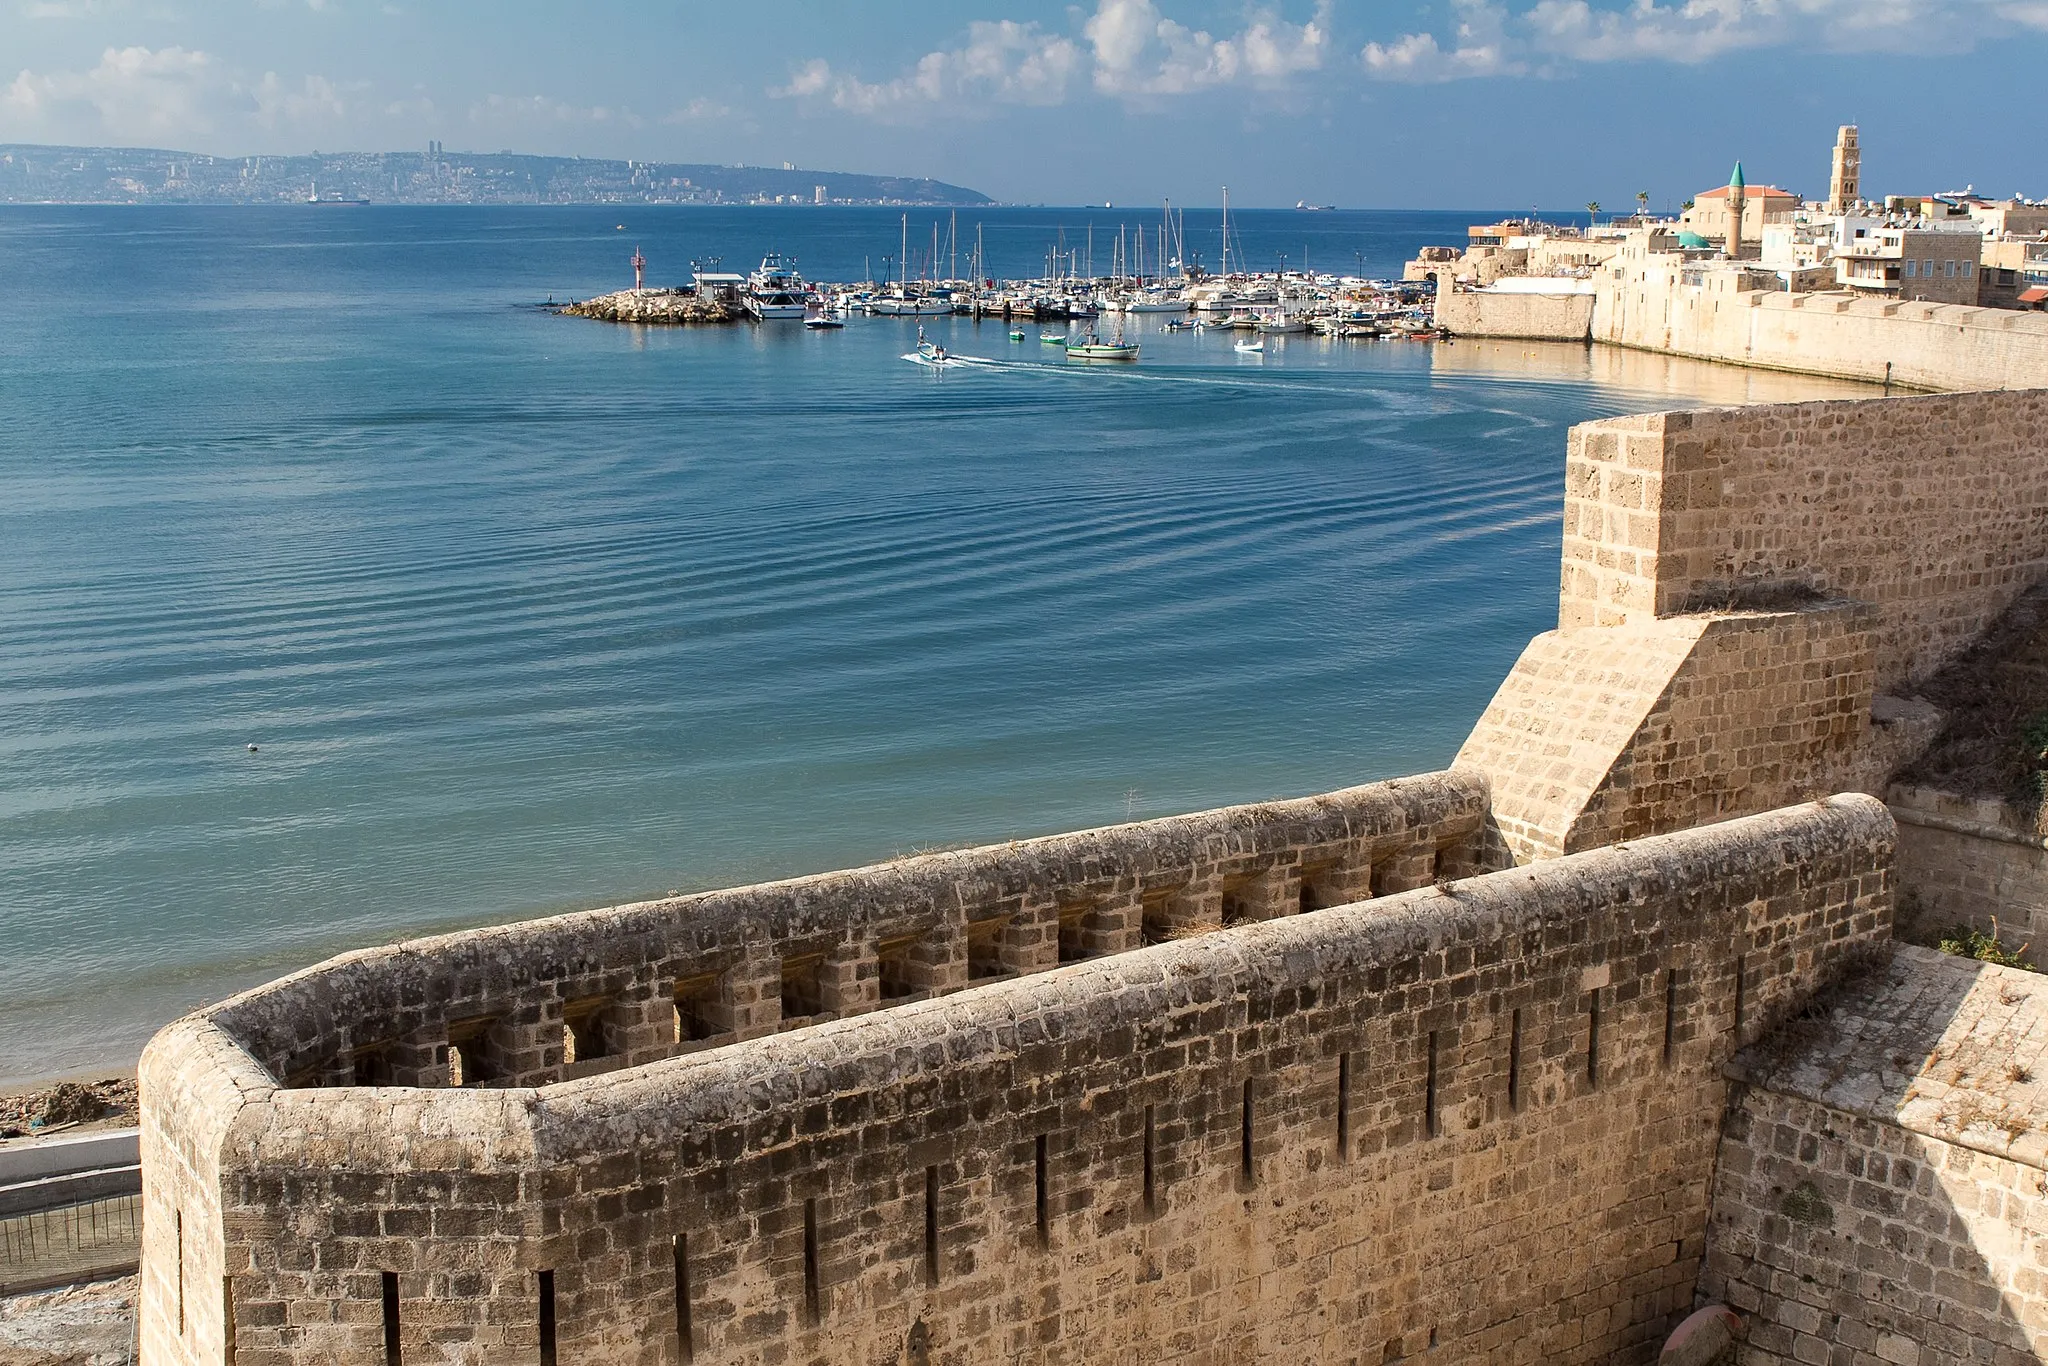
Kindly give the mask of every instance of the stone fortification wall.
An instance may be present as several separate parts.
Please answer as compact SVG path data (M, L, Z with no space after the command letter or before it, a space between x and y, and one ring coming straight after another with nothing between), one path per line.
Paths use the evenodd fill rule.
M1575 427L1568 449L1560 626L1610 625L1741 603L1745 594L1795 587L1872 604L1879 609L1874 665L1880 691L1928 673L1980 634L2022 589L2048 572L2048 459L2043 459L2043 433L2048 431L2048 390L1717 409L1616 419Z
M1435 309L1435 323L1458 336L1575 342L1587 342L1591 337L1595 299L1592 294L1563 294L1450 292L1440 283Z
M2038 976L1902 946L1882 976L1845 986L1829 1007L1742 1055L1736 1071L1741 1078L1720 1152L1702 1295L1734 1305L1751 1320L1743 1362L1846 1362L1920 1366L1989 1362L2025 1366L2048 1358L2048 1137L2048 1078L2037 1076L2048 1041L2048 1004Z
M1609 420L1576 427L1569 437L1559 631L1532 641L1455 761L1485 772L1493 785L1495 858L1535 859L1759 810L1820 791L1881 790L1889 773L1931 739L1938 717L1888 696L1946 663L1985 630L2024 588L2048 575L2047 390L1703 410Z
M1532 641L1461 749L1455 763L1487 772L1493 789L1493 862L1547 858L1762 810L1833 791L1879 785L1885 772L1866 773L1872 698L1872 607L1833 601L1794 611L1688 615L1603 629L1552 631Z
M1206 935L627 1071L529 1090L232 1087L262 1073L209 1017L190 1017L158 1039L145 1065L145 1124L157 1131L197 1120L165 1097L202 1097L230 1117L218 1146L219 1256L186 1265L184 1295L231 1323L238 1366L317 1362L426 1361L1382 1362L1438 1351L1448 1360L1599 1362L1641 1359L1692 1301L1727 1061L1889 927L1891 821L1876 801L1848 796L1681 835ZM223 1338L201 1321L179 1333L163 1302L145 1308L152 1362L222 1362ZM173 1282L156 1243L148 1285Z
M1600 292L1591 327L1594 340L1718 361L1939 390L2021 389L2048 385L2048 316L2020 311L1855 298L1839 292L1808 294L1724 291L1703 283L1689 283L1688 270L1667 257L1645 257L1638 251L1595 273Z
M889 864L461 933L345 955L218 1006L212 1019L287 1085L537 1085L689 1053L1224 926L1357 901L1475 871L1488 795L1477 774L1434 774L1284 801L897 861Z
M2002 801L1895 784L1885 795L1899 823L1900 934L1924 943L1961 924L1987 934L1996 933L2008 949L2025 949L2028 961L2048 965L2048 840Z

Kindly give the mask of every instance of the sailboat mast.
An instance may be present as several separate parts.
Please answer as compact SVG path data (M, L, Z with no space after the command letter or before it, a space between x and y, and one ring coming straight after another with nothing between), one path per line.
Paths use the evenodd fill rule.
M898 259L900 280L899 285L900 290L907 292L907 212L902 215L901 224L901 240Z
M949 280L958 280L957 261L957 210L953 210L950 216L948 237L949 259Z
M1229 235L1228 212L1228 193L1226 185L1222 192L1222 243L1221 274L1227 278L1229 274Z

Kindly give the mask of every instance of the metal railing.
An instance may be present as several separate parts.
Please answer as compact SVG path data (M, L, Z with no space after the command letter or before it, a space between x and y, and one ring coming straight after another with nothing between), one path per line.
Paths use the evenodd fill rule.
M142 1204L140 1195L124 1195L0 1219L0 1293L11 1293L63 1284L132 1269L138 1261L142 1221Z

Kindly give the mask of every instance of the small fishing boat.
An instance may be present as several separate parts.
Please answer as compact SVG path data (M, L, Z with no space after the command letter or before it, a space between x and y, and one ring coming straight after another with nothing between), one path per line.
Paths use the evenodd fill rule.
M1264 339L1261 337L1256 340L1250 341L1239 341L1234 344L1234 350L1239 353L1252 354L1263 354L1266 349Z
M1040 333L1039 340L1042 344L1064 346L1068 345L1068 339L1065 333Z
M1202 326L1197 322L1181 320L1170 320L1163 325L1165 331L1178 332L1197 330Z
M1017 330L1011 330L1008 334L1008 339L1012 342L1023 342L1027 339L1026 334L1022 329Z
M808 329L816 331L831 330L842 330L846 324L838 318L827 314L821 314L805 319L805 325Z
M1066 354L1070 359L1136 361L1139 351L1139 344L1126 342L1120 331L1114 341L1104 342L1092 329L1079 339L1069 340L1066 346Z

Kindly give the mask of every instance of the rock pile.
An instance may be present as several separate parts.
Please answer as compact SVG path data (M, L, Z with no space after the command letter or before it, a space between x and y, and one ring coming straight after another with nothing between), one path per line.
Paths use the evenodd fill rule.
M621 323L672 325L732 322L738 314L729 306L714 299L704 299L691 292L679 289L628 289L564 306L560 311L570 315Z
M138 1112L136 1080L118 1077L86 1083L65 1082L44 1090L0 1095L0 1138L20 1137L38 1130L64 1124L123 1121L133 1123Z

